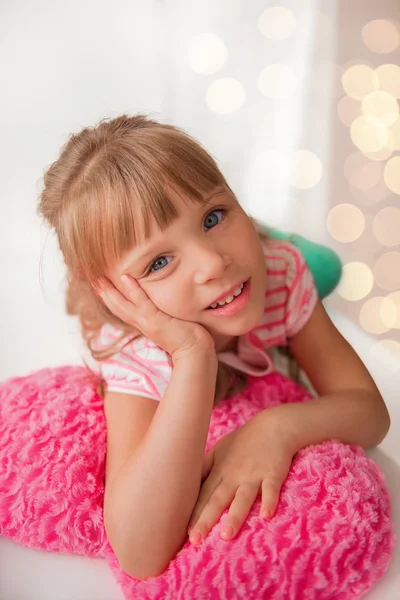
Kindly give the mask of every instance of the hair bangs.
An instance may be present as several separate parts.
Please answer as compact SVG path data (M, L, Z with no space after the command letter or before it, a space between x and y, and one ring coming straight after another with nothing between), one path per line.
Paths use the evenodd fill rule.
M220 185L228 186L216 163L200 145L185 134L162 126L132 132L129 136L105 144L86 166L69 190L64 202L63 226L60 232L60 245L64 255L70 258L68 266L72 271L94 282L105 274L107 267L117 261L131 248L149 238L152 220L163 231L180 215L171 194L171 190L185 201L201 203Z

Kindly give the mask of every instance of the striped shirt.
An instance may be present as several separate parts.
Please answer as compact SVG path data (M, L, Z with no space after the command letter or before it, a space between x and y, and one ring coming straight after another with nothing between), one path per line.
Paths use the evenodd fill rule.
M274 369L267 349L273 347L287 345L289 339L302 329L310 317L318 298L312 275L298 249L287 242L276 240L263 240L267 279L264 314L257 326L249 332L239 337L236 352L218 352L218 360L252 376L263 376ZM131 393L159 400L163 397L172 372L172 363L167 353L146 337L140 336L118 351L110 358L103 360L99 363L99 372L106 383L109 391ZM109 324L105 324L101 329L96 345L97 349L106 348L118 339L122 331Z

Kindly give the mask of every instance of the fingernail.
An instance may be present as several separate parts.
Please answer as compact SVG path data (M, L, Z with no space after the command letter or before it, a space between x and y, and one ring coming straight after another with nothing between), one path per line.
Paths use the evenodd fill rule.
M224 539L231 539L234 535L235 531L232 525L227 525L222 528L221 535Z
M129 282L130 281L128 276L126 275L122 275L120 278L120 279L123 284L128 284Z
M192 531L190 535L190 539L191 543L195 545L199 544L203 541L203 537L201 532L197 531Z

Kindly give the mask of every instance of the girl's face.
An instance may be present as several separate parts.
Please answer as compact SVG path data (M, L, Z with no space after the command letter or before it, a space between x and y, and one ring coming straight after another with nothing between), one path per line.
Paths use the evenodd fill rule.
M152 220L149 239L128 252L106 273L117 288L121 289L120 276L125 273L132 275L156 306L168 315L203 325L218 343L247 332L256 326L263 316L266 285L266 268L261 242L252 222L230 191L225 188L218 188L204 205L183 201L179 194L174 194L173 201L180 215L162 232ZM210 306L218 300L222 301L245 282L246 283L240 295L224 309L213 310Z

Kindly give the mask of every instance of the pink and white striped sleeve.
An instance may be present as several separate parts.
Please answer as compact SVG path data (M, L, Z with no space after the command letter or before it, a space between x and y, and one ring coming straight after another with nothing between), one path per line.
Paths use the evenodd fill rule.
M138 395L160 401L170 380L172 369L167 353L150 340L142 336L135 339L122 349L109 358L99 362L102 377L107 385L107 390ZM105 325L102 329L99 341L102 347L115 341L115 329L109 325Z
M312 313L318 300L318 293L316 289L313 277L301 253L296 247L291 244L287 244L285 250L287 267L286 280L288 295L285 311L285 323L286 337L290 338L297 334L305 325L311 316Z

